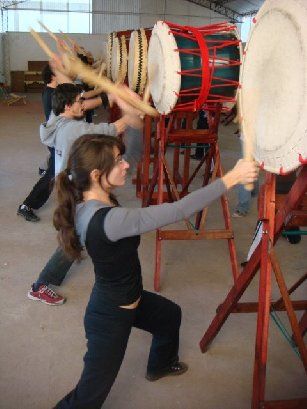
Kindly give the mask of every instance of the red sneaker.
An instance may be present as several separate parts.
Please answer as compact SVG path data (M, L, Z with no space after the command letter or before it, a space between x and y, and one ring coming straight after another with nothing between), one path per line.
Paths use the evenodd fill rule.
M32 286L30 291L29 291L27 295L29 299L33 300L37 300L49 305L62 305L66 300L65 298L59 295L52 290L46 285L40 285L38 291L34 291Z

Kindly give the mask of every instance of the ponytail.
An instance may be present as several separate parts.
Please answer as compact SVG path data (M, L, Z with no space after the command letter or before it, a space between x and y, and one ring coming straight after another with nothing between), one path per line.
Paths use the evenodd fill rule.
M76 204L83 201L83 193L91 188L91 179L90 174L95 168L101 172L100 181L104 174L107 178L115 165L114 152L114 147L117 147L120 153L124 154L124 146L120 139L111 136L91 134L87 134L78 138L72 145L67 163L68 168L57 176L55 185L58 205L54 213L53 223L58 233L58 240L65 253L72 259L81 260L82 251L82 247L75 229L75 220ZM114 205L118 205L116 198L113 194L108 195Z
M53 220L54 227L58 231L58 235L57 235L59 243L68 257L73 260L82 260L82 247L75 229L75 216L76 204L80 199L80 195L75 187L68 170L68 169L59 174L56 179L56 192L58 205L54 213Z

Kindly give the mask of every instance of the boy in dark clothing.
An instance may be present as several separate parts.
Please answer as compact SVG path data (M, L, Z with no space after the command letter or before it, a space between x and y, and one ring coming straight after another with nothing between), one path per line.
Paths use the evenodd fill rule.
M40 219L33 211L32 209L39 209L48 199L52 189L52 183L54 176L54 148L48 147L50 154L48 161L47 169L45 171L42 176L34 186L30 193L20 206L18 207L17 214L23 217L28 221L35 222L39 221ZM45 86L42 95L42 99L44 112L46 121L48 120L52 109L52 97L55 89L58 84L56 76L53 73L48 64L42 71L42 76Z
M53 180L55 176L55 152L54 147L48 146L50 153L50 157L48 161L48 165L46 170L42 175L38 182L34 186L29 194L20 206L18 207L17 214L23 217L26 221L37 222L41 219L34 213L33 209L36 210L43 206L50 196L53 186ZM47 122L52 111L52 99L54 91L58 84L57 77L56 77L48 64L43 70L42 75L45 85L42 95L43 108ZM91 100L95 102L94 106L96 106L98 99L102 104L101 98L94 98ZM87 120L87 122L91 122L91 120ZM89 100L85 102L88 104ZM87 108L85 105L85 111ZM86 97L86 92L84 96ZM81 93L81 86L80 91Z

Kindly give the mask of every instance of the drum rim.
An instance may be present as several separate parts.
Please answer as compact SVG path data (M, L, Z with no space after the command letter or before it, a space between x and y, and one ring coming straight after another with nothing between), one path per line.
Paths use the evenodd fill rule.
M178 73L181 69L179 53L175 53L171 52L177 45L173 34L169 33L170 29L169 25L165 21L159 20L153 27L148 49L148 56L147 77L148 79L150 92L155 106L160 114L168 114L175 106L178 100L178 96L176 94L176 90L180 91L181 85L181 77ZM168 91L168 100L164 101L156 99L156 90L152 87L156 87L152 84L151 75L151 58L153 45L156 40L156 36L161 42L162 35L169 40L170 52L165 54L164 69L171 67L169 72L164 71L165 77L168 73L168 80L171 84ZM154 56L152 60L155 60Z

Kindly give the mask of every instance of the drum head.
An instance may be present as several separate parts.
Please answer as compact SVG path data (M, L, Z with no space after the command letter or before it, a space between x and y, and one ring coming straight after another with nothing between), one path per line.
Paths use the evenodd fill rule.
M115 38L112 51L111 64L111 73L113 81L119 83L123 83L125 79L127 72L127 50L125 36L121 36L121 38Z
M129 87L138 94L142 94L144 90L146 84L147 78L147 50L148 46L145 31L142 27L140 30L132 31L129 44L128 71L128 79Z
M300 159L306 158L307 154L307 13L307 2L303 0L267 0L256 16L255 20L246 49L240 78L242 86L239 101L242 123L242 130L245 138L253 141L255 158L268 171L275 173L289 172L301 165Z
M176 41L168 26L165 22L158 21L153 28L151 37L149 42L148 55L148 75L150 92L156 109L162 114L167 114L173 109L177 102L178 98L177 93L179 93L181 86L181 77L179 73L181 71L181 67L179 53L175 51L177 47Z

